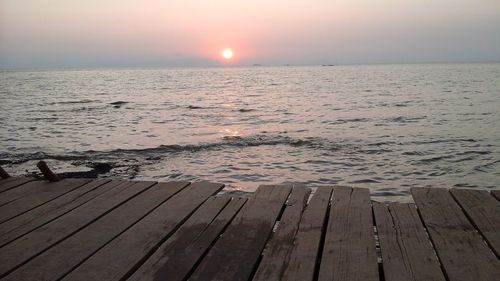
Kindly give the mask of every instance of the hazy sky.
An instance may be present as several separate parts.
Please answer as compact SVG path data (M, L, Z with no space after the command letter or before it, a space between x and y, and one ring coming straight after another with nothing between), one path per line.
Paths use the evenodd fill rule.
M500 61L500 0L263 0L85 0L0 0L0 67L60 67L210 65L222 63L220 52L227 47L232 48L235 54L232 64L314 64L420 62L479 61Z

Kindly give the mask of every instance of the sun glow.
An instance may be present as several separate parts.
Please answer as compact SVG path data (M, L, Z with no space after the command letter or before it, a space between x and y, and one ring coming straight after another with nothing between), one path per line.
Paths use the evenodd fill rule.
M230 49L224 49L221 54L224 59L228 60L232 58L234 54L232 50Z

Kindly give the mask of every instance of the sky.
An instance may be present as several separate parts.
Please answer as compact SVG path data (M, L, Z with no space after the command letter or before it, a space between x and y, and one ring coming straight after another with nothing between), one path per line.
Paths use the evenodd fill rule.
M247 0L0 0L0 68L75 67L129 67L239 65L326 64L399 63L500 61L500 0ZM225 61L220 54L226 48L233 49L234 57Z

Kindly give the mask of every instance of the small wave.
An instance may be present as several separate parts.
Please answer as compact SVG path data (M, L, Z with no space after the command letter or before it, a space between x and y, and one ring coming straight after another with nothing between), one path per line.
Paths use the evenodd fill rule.
M64 101L49 103L49 105L66 104L84 104L96 102L100 102L100 100L96 100L84 99L85 100L69 101Z
M365 118L348 118L342 119L344 118L340 118L335 121L336 124L354 123L357 122L367 122L371 121L371 119Z
M76 108L69 111L72 112L78 112L87 111L91 111L99 109L99 107L78 107L80 108Z
M189 109L201 109L204 107L198 106L190 105L186 107Z
M420 162L425 163L434 162L447 159L454 157L453 155L448 155L444 156L440 156L429 158L418 160Z
M498 167L500 163L500 160L496 160L491 162L475 166L474 169L475 171L482 172L491 172L498 171Z
M478 155L487 155L492 153L489 151L464 151L466 152L462 152L455 154L458 155L462 155L460 156L473 154Z
M417 151L406 151L408 152L403 152L402 155L414 156L418 156L427 155L428 153L429 152Z
M355 184L370 183L380 183L379 181L371 179L363 179L359 180L352 181L349 183Z
M122 108L120 107L126 104L128 104L128 102L124 101L115 101L117 102L112 102L108 104L113 105L114 108Z
M475 188L479 186L467 183L458 183L454 185L454 187L465 188Z
M248 112L255 111L253 109L249 109L241 108L242 109L238 109L238 111L243 113Z
M477 140L472 139L459 138L455 139L440 139L436 140L420 141L414 141L409 143L418 145L423 144L430 144L449 143L468 142L477 142Z
M60 119L57 117L36 117L34 118L27 118L27 120L32 121L56 121Z
M61 155L42 152L15 154L8 154L6 153L0 154L0 159L9 159L17 163L21 163L33 160L53 159L63 161L78 161L105 158L106 159L122 159L135 158L156 159L164 155L187 152L188 153L207 151L235 147L235 148L248 147L283 145L295 147L304 147L316 150L334 151L340 149L340 145L336 143L326 139L315 137L301 139L292 137L285 135L258 135L249 136L223 137L221 141L207 143L180 145L175 144L169 145L162 145L151 148L125 149L119 149L100 151L91 150L83 151L74 151Z
M426 118L426 116L416 117L412 117L398 116L400 117L395 117L386 119L384 120L388 122L399 123L415 123Z
M125 101L118 101L109 103L111 105L123 105L129 103Z
M388 145L392 145L397 144L396 142L392 141L383 141L379 142L366 144L369 146L377 146Z
M357 150L355 153L372 154L378 154L392 152L392 150L388 149L365 149L361 150Z

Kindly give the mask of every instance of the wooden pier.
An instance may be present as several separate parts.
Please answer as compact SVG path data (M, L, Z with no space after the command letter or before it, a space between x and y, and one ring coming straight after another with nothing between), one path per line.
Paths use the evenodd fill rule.
M412 193L415 204L371 202L368 189L344 187L321 187L314 190L305 187L284 185L262 186L248 199L218 194L224 185L206 182L141 182L101 179L66 179L54 182L36 181L29 178L9 178L0 180L0 280L46 280L260 280L330 280L447 281L500 280L500 191L415 188Z

